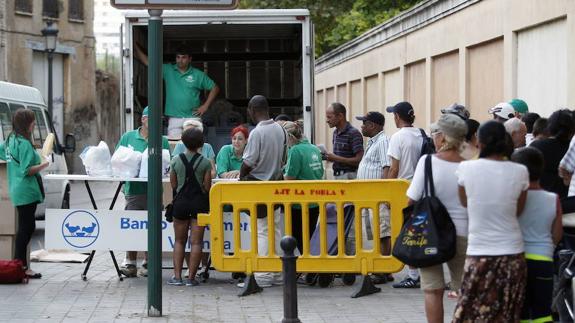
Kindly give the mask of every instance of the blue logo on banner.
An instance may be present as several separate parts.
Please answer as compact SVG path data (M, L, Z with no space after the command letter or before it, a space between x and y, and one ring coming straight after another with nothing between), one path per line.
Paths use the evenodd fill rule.
M66 242L72 246L78 248L85 248L93 244L97 239L99 235L99 224L95 216L88 212L83 210L71 212L65 219L62 224L62 235Z

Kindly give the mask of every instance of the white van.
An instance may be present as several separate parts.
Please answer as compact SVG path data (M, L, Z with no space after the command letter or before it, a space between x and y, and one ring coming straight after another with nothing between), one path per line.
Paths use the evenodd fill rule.
M40 153L44 140L49 133L54 133L56 140L50 166L41 172L42 175L49 174L68 174L68 169L64 155L65 151L69 153L75 151L75 137L70 134L65 137L66 146L62 146L56 133L50 117L44 100L39 90L32 87L0 81L0 142L3 142L12 131L12 116L17 109L30 109L35 113L37 126L35 128L33 135L33 144ZM36 217L43 217L46 208L69 208L70 194L70 185L69 181L43 180L46 197L44 203L37 206Z

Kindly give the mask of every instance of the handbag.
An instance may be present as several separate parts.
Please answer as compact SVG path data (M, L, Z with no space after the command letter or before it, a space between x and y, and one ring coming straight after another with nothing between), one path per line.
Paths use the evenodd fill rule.
M456 233L455 226L448 212L442 202L435 196L435 192L431 164L431 155L427 155L425 160L424 181L424 195L420 200L403 210L404 216L404 223L393 247L392 255L404 263L417 268L427 267L443 263L451 259L455 256L456 248Z
M9 284L26 283L28 282L28 278L23 267L23 264L21 260L16 259L14 260L0 260L0 284Z

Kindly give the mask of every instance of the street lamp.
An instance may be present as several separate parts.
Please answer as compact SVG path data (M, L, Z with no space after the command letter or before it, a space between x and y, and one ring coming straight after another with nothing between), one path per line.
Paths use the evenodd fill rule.
M48 55L48 111L51 119L52 117L53 98L52 81L52 68L53 54L56 48L57 42L57 36L59 31L52 21L48 21L46 27L41 30L42 35L45 39L45 50Z

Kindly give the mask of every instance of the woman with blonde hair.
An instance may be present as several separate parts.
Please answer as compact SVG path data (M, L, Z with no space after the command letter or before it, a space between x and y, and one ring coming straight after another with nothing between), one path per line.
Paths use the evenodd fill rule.
M308 140L303 136L303 130L299 124L295 122L287 121L282 125L288 136L288 148L289 146L287 161L284 171L284 180L322 180L324 172L321 155L321 151L314 145L310 144ZM292 205L291 211L292 213L292 235L296 238L299 251L303 252L302 245L303 247L302 218L302 210L301 205ZM309 216L309 237L312 236L319 214L319 207L316 203L308 206Z
M436 123L431 125L431 133L437 153L432 156L431 168L436 197L441 201L447 210L456 228L456 254L454 258L447 262L451 278L451 287L455 290L459 289L461 282L466 253L467 241L467 228L468 224L467 211L458 198L458 187L456 171L460 163L464 160L460 154L467 132L466 122L461 118L453 114L443 114ZM445 286L443 264L437 265L420 269L421 287L425 296L425 309L428 322L443 322L444 315L443 306L443 297ZM418 163L410 186L407 192L411 205L423 197L425 186L425 161L427 156L422 156Z
M216 170L215 159L215 153L213 148L210 143L205 142L199 151L200 154L205 158L209 160L212 166L212 172L211 174L214 179ZM191 128L194 128L199 130L203 133L204 128L201 119L196 119L194 118L186 120L183 124L183 129L184 131ZM175 157L182 153L186 152L186 148L183 142L180 140L176 145L172 153L172 157Z

